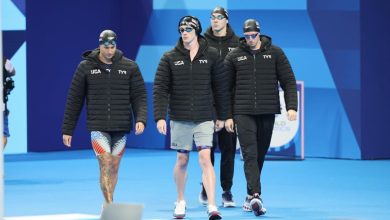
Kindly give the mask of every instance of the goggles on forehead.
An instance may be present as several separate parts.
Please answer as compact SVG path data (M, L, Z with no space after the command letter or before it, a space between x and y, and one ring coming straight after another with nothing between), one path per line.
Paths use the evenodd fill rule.
M114 40L106 40L104 41L100 41L100 45L104 45L104 47L109 47L110 45L115 46L116 46L116 41Z
M249 38L255 39L259 33L255 33L255 34L248 35L244 35L246 39L251 39Z
M184 27L186 28L181 28L179 29L180 33L183 33L184 31L189 33L193 31L194 29L191 27Z
M214 16L213 15L209 18L212 20L216 20L214 19L221 20L225 18L223 15L220 15Z

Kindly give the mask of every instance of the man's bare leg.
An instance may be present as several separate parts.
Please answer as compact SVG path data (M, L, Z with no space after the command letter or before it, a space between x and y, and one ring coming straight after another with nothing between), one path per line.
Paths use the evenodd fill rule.
M3 148L4 150L7 144L7 136L3 136Z
M202 181L208 197L208 204L211 205L215 206L215 187L216 183L215 174L214 168L211 162L210 153L210 149L203 149L199 151L199 161L202 171Z
M112 190L113 186L111 180L111 167L112 161L111 157L113 157L108 153L104 153L97 156L99 162L100 172L100 186L104 197L107 204L112 203L113 199Z
M118 173L120 162L122 157L120 156L111 155L111 171L110 175L111 189L110 193L111 193L113 200L113 197L117 182L118 178Z
M177 201L185 200L184 198L185 182L186 184L187 174L187 167L189 159L189 155L190 154L186 153L177 152L177 158L176 163L174 169L174 179L176 184L178 196L177 199Z

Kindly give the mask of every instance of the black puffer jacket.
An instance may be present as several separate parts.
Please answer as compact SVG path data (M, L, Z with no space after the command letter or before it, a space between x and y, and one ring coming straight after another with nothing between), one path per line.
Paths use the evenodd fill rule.
M123 56L123 53L117 49L113 59L112 70L109 72L103 67L103 63L98 59L99 49L85 52L83 55L84 60L80 63L74 75L68 94L62 129L63 134L72 135L85 99L87 103L87 126L89 131L119 131L130 132L132 125L132 114L134 114L136 122L142 122L146 125L147 112L146 91L145 84L137 64L133 61Z
M229 99L222 93L222 88L227 86L227 78L222 78L222 61L219 57L216 49L208 46L207 42L201 35L198 39L200 46L197 54L191 63L189 50L185 49L180 38L175 48L165 53L161 59L155 76L153 92L154 117L156 121L166 118L168 106L169 104L169 115L171 120L200 122L202 121L213 120L213 95L216 101L218 115L218 119L225 119L227 107L221 105Z
M261 49L254 54L246 43L245 38L240 38L240 46L229 53L224 60L225 74L229 76L230 88L233 88L233 114L247 114L251 115L264 114L276 114L280 113L280 102L278 88L278 81L284 91L285 102L287 110L292 109L297 111L297 89L295 77L289 62L282 49L276 46L271 44L271 38L261 34Z
M208 28L205 33L205 37L208 42L209 45L218 49L220 57L223 59L226 57L227 53L234 49L234 48L238 47L239 43L239 37L235 35L234 31L233 30L230 26L231 25L227 24L226 32L226 36L221 37L215 36L214 35L211 27Z

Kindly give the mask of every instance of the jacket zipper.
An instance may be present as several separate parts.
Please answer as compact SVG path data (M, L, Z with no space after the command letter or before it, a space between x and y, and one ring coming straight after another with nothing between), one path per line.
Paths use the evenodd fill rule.
M257 82L256 75L256 54L253 54L253 58L254 58L253 62L253 66L254 82L254 107L256 110L257 106L257 86L256 82L257 84L256 80Z
M223 41L219 40L219 56L221 59L222 53L222 47L221 46L222 42Z
M191 61L190 62L190 74L191 90L191 104L190 102L191 108L190 106L191 112L192 120L194 120L194 115L193 113L194 109L193 110L194 105L193 103L194 103L193 82L193 67L192 62L196 59L194 58L195 59ZM191 58L189 59L191 60Z
M108 73L109 78L108 81L108 102L107 107L108 113L107 117L108 119L107 124L107 128L110 129L111 112L111 74L112 68Z

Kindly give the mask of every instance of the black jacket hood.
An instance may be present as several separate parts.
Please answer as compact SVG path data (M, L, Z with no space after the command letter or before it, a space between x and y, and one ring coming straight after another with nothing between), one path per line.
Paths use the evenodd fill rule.
M199 49L197 53L196 57L201 54L205 52L205 51L208 47L208 43L206 39L203 36L199 35L198 37ZM184 47L183 42L181 37L180 37L175 47L175 49L179 51L181 53L187 55L189 55L189 50Z
M101 49L97 48L93 50L86 51L82 54L82 58L86 60L88 60L97 63L101 63L101 62L98 57ZM116 49L115 53L112 59L113 63L116 63L117 61L121 60L123 56L123 52L118 49Z

